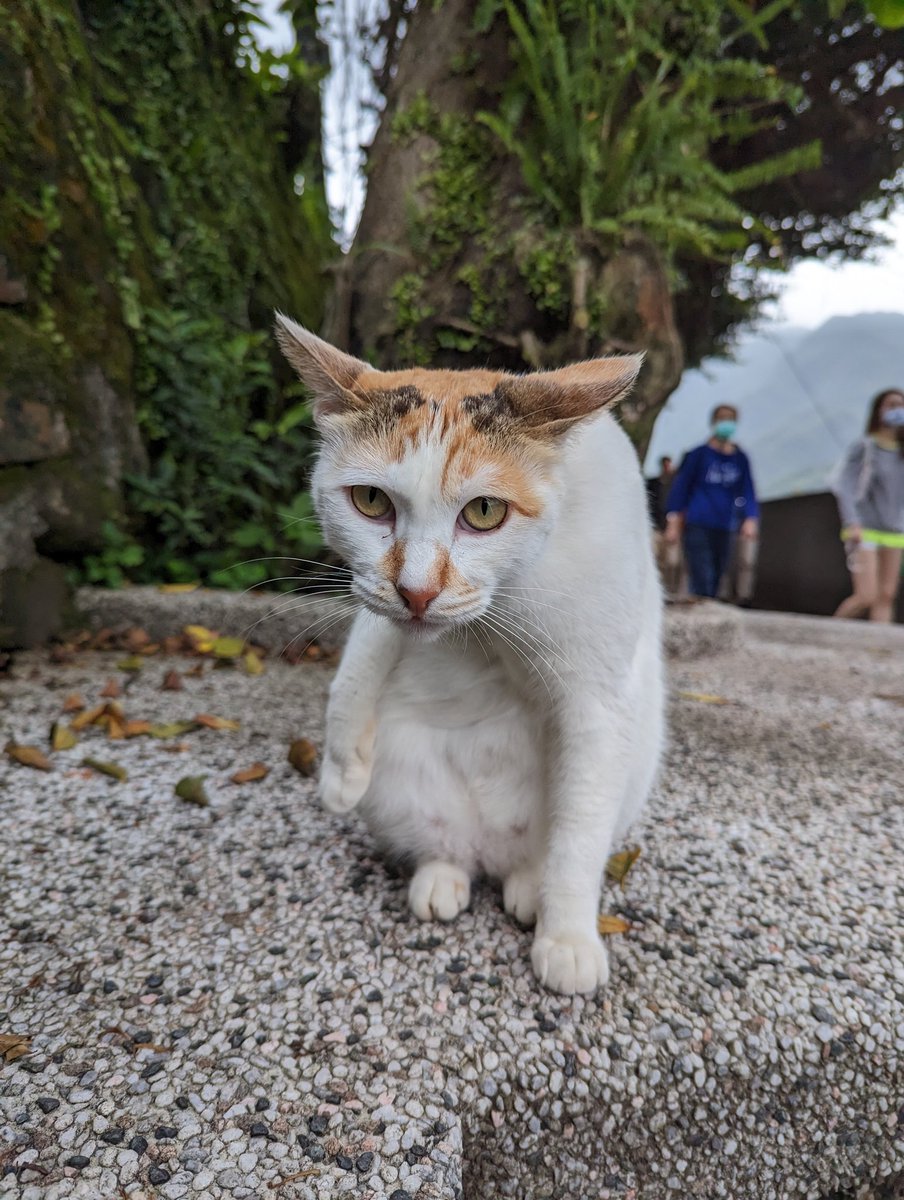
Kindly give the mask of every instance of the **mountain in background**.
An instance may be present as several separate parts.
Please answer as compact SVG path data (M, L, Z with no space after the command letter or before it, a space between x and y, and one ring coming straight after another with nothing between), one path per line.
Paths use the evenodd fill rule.
M826 489L828 475L853 440L863 434L869 403L878 391L891 387L904 388L904 313L880 312L834 317L814 330L788 326L767 327L740 338L732 360L710 359L699 369L687 371L656 422L645 466L647 475L657 474L659 456L669 454L678 462L686 451L706 439L710 411L720 402L735 404L740 410L738 441L751 457L758 492L763 500Z

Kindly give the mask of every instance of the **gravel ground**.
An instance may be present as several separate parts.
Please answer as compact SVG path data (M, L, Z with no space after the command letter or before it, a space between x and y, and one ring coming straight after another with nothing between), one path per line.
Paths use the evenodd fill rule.
M904 1172L904 968L902 964L902 768L904 632L834 626L830 645L820 644L816 624L757 617L743 646L704 661L673 663L672 742L660 790L635 838L643 850L623 889L609 884L602 906L629 919L631 932L611 939L612 983L600 998L567 1000L539 991L528 966L529 934L512 927L491 887L478 887L472 909L451 927L418 924L405 910L405 880L373 855L362 827L317 811L312 785L284 761L293 736L320 737L328 667L269 663L261 677L210 669L177 692L159 690L164 671L191 666L185 659L150 659L121 700L129 717L172 721L201 711L242 719L240 731L198 730L170 743L147 738L110 742L94 729L43 773L0 759L4 865L0 935L0 1032L31 1036L31 1053L2 1068L0 1194L28 1200L151 1198L318 1200L335 1196L412 1198L721 1197L742 1200L828 1195L842 1187L875 1189ZM0 730L20 742L43 743L67 693L80 692L92 704L122 655L87 653L64 665L36 651L18 656L12 677L0 681ZM207 774L209 809L174 798L177 779ZM121 784L79 766L84 754L119 762L130 776ZM235 785L228 776L258 759L273 768L264 781Z

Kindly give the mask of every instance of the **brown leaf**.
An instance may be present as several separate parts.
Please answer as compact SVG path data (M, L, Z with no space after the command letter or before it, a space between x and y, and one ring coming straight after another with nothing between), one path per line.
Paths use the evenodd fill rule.
M157 723L151 724L147 732L153 737L165 740L180 736L196 728L196 722L184 720L165 723Z
M303 775L310 777L316 772L318 753L316 746L307 738L301 737L291 742L287 758L290 764Z
M11 1063L30 1053L31 1037L27 1035L11 1034L0 1034L0 1054L7 1063Z
M316 1168L306 1168L288 1176L270 1181L268 1185L269 1189L277 1189L300 1179L311 1177L319 1177L321 1173L320 1169Z
M200 807L208 807L210 802L204 787L207 776L188 776L179 780L174 789L177 797Z
M242 784L263 779L269 774L270 768L261 762L256 762L250 766L238 771L230 777L232 782L238 784Z
M123 737L130 738L149 734L152 727L151 722L146 720L128 720L123 727Z
M630 930L632 927L629 922L620 916L608 914L599 914L597 922L598 932L602 935L610 935L624 933Z
M203 676L205 671L205 663L202 660L192 667L187 669L184 676L189 677L198 678Z
M71 721L71 727L74 731L78 732L84 729L89 725L98 721L105 713L107 706L106 704L102 704L89 709L87 709L82 712Z
M63 713L77 712L85 708L85 702L81 695L76 693L72 693L65 698L62 709Z
M128 778L128 773L123 767L116 763L99 760L87 757L82 759L82 765L114 779L119 782L125 782Z
M109 698L114 699L119 698L122 694L122 689L117 679L111 678L99 694L103 698Z
M874 697L889 702L901 707L904 707L904 695L898 694L891 694L877 693Z
M606 874L617 882L622 883L641 853L640 847L632 847L609 856L606 866Z
M176 691L183 690L183 684L181 675L177 670L171 669L165 675L161 686L163 690L169 690Z
M240 722L235 720L203 713L195 716L194 719L195 724L216 730L229 730L234 731L240 729Z
M126 649L132 653L138 653L148 646L151 641L150 635L144 629L137 627L133 627L126 631L123 640L123 644Z
M11 741L6 743L4 750L7 756L21 765L49 772L52 768L50 761L41 749L35 746L15 743Z
M222 921L233 928L242 928L246 922L250 914L247 910L243 911L226 911L222 913Z
M51 727L50 736L51 749L54 751L61 751L73 748L77 744L78 739L75 733L67 726L56 721Z

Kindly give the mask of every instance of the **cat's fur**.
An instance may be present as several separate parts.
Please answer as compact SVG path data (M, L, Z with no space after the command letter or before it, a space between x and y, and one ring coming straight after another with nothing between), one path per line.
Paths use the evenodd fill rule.
M591 992L608 978L607 954L596 930L602 871L614 839L638 815L653 782L663 742L660 588L653 560L645 494L635 452L615 421L603 411L628 391L641 364L637 356L597 360L542 374L514 376L486 370L381 372L330 347L289 320L279 318L278 335L284 351L314 395L314 416L323 438L313 481L315 504L327 541L348 562L363 608L356 619L330 695L320 788L323 805L337 813L359 806L381 843L413 860L410 906L419 918L451 920L469 904L471 880L480 872L502 880L505 909L525 924L537 921L531 961L541 982L560 993ZM508 517L497 530L476 534L459 523L464 504L484 495L508 502ZM391 519L375 520L357 512L349 496L354 485L381 488L395 504Z

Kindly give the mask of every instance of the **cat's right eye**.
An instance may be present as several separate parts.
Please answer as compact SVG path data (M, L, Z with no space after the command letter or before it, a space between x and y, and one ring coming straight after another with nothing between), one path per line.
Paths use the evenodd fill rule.
M392 503L388 495L379 488L369 485L355 485L350 490L351 499L358 511L367 517L374 519L383 519L392 511Z

